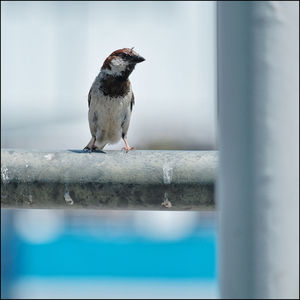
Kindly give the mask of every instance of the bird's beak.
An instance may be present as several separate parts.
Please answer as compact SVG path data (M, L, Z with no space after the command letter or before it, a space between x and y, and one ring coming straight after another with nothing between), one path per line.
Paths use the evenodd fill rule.
M141 57L143 56L136 55L138 56L133 56L132 59L134 63L139 63L145 61L145 58Z

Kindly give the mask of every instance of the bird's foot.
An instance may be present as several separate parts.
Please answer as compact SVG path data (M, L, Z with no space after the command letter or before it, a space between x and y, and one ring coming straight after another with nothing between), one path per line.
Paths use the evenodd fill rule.
M88 151L90 153L96 150L96 148L92 146L93 147L89 147L87 146L82 150L84 151Z
M103 151L94 146L90 147L86 146L83 150L84 151L88 151L90 153L94 152L105 153L105 154L107 153Z
M133 147L127 146L129 147L126 146L121 149L124 150L127 152L133 150L135 150L135 147Z

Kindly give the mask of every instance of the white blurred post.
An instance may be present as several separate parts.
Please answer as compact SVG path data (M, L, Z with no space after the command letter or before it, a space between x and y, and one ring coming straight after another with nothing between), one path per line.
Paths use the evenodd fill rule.
M218 6L218 94L220 165L217 187L217 204L220 211L219 231L220 235L220 282L222 298L299 298L299 134L299 3L286 1L278 2L259 1L251 2L225 2L219 1Z

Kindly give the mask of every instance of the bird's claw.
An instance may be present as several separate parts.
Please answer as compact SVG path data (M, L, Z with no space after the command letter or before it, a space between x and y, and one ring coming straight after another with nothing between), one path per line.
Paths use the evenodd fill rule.
M88 151L89 153L96 152L102 153L106 154L107 153L101 150L96 147L92 146L91 148L87 147L84 148L83 151Z
M135 147L124 147L121 149L126 151L126 153L132 150L135 150Z

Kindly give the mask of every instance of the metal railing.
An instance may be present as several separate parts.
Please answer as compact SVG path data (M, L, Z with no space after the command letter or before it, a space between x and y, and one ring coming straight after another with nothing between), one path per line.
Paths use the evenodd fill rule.
M1 207L8 208L78 208L111 209L169 210L210 210L215 208L214 195L214 186L217 168L217 151L150 151L144 150L127 152L117 151L109 151L105 154L101 153L88 153L76 150L53 151L1 149Z

